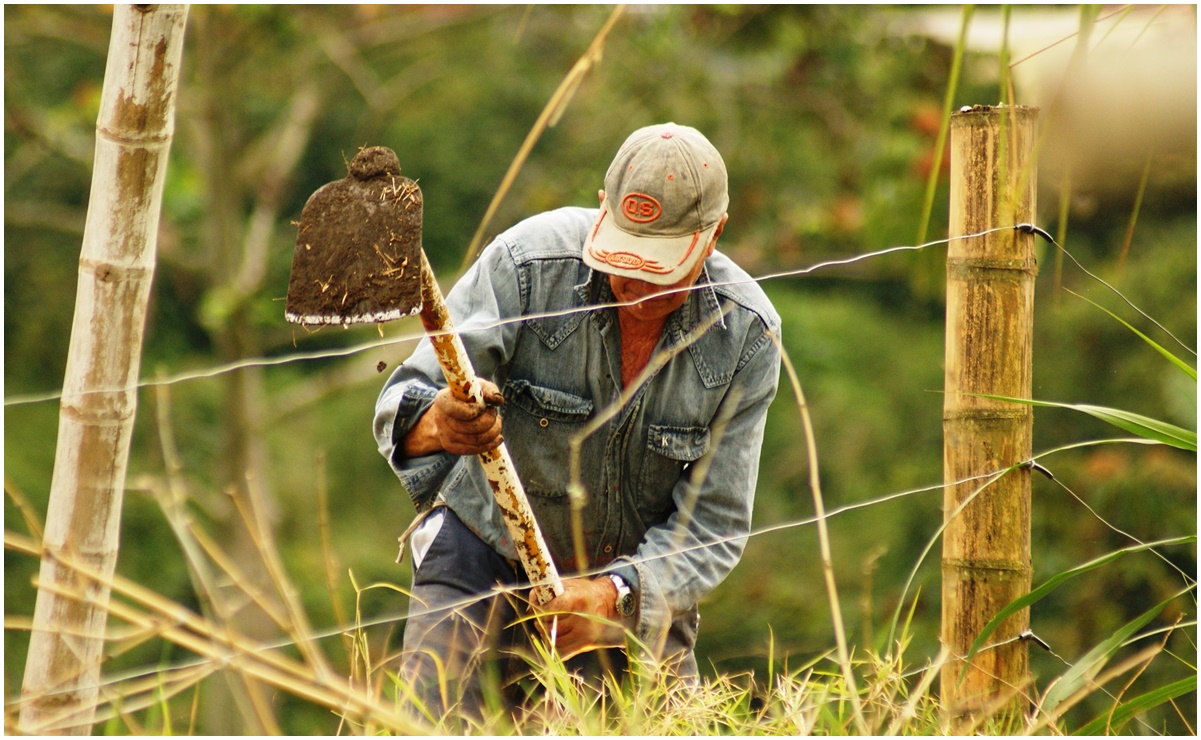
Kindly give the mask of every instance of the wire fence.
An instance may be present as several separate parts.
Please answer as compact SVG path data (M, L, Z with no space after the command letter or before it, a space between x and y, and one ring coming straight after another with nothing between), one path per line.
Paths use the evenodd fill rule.
M347 357L395 345L419 340L427 334L416 332L346 347L296 353L270 358L253 358L197 370L186 371L154 379L142 379L133 387L137 389L175 385L197 380L208 379L251 367L272 367L318 360ZM845 258L824 261L807 267L772 273L749 279L758 282L805 276L824 269L848 265L892 254L917 251L949 243L952 238L944 238L917 245L894 246ZM1002 231L1016 230L1038 235L1068 256L1087 276L1106 287L1142 316L1153 323L1188 351L1196 353L1114 287L1087 269L1043 229L1031 224L1022 223L954 237L953 239L971 239ZM579 313L635 305L643 300L672 293L741 284L748 281L731 281L720 283L711 283L668 291L634 301L599 304L579 308L514 317L475 326L475 330L487 330L536 319L561 317ZM828 517L892 501L916 494L943 489L950 484L940 483L916 489L886 494L877 498L851 504L829 512ZM3 405L11 407L61 400L64 393L58 392L17 396L6 399ZM1059 485L1108 528L1136 542L1136 538L1103 519L1066 485L1048 474ZM816 523L815 517L776 525L752 532L750 536L754 537ZM131 388L110 388L87 391L91 393L127 392ZM1149 444L1146 440L1128 438L1120 440L1104 440L1100 443L1119 442ZM708 547L746 537L720 539L695 547ZM997 471L978 478L989 478L1006 472ZM1072 445L1051 452L1076 447ZM974 478L956 483L968 483ZM1034 464L1037 456L1028 463Z
M276 357L255 357L195 370L182 371L156 378L142 378L134 386L90 389L84 393L120 393L160 386L170 386L197 380L210 379L248 368L274 367L298 363L348 357L404 343L417 341L426 336L425 332L412 332L350 346L287 354ZM471 329L460 328L460 331L488 330L532 320L562 317L574 314L635 305L644 301L677 293L754 282L761 283L780 279L806 276L823 269L844 266L896 253L914 252L949 243L953 238L944 238L917 245L896 246L849 257L825 261L807 267L771 273L741 281L717 282L665 291L633 301L596 304L574 309L525 315L477 325ZM953 239L971 239L1002 231L1017 230L1038 235L1070 258L1085 275L1107 288L1141 316L1152 323L1187 351L1196 357L1196 350L1190 347L1139 307L1119 290L1086 268L1045 230L1031 224L1026 223L992 228L976 233L957 236ZM3 402L6 408L63 400L62 389L56 391L7 397Z
M1116 444L1152 445L1157 443L1141 438L1114 438L1064 445L1037 454L1018 465L950 483L944 481L901 491L889 492L829 510L823 516L827 521L853 512L939 491L951 485L981 482L973 498L1003 475L1020 467L1032 467L1043 473L1070 496L1079 506L1108 529L1143 547L1148 544L1103 517L1041 461L1054 455L1083 447ZM347 347L296 353L274 358L256 358L137 382L136 388L168 386L215 377L249 367L270 367L325 359L347 357L422 338L424 333L412 333ZM130 687L149 677L180 676L181 688L192 684L201 676L233 663L236 657L232 651L224 658L202 657L106 674L101 683L102 694L127 694ZM343 638L349 633L401 623L408 618L429 613L414 603L404 609L378 614L367 619L358 616L354 622L315 629L301 639L292 635L259 644L256 650L262 652L297 647L301 641ZM914 246L898 246L753 278L757 282L804 276L822 270L897 253L917 251L951 242L949 237ZM733 542L745 542L817 524L822 517L816 516L757 527L746 534L716 538L657 557L661 558ZM1107 287L1133 309L1187 349L1193 351L1111 285L1089 271L1041 228L1028 224L1019 224L956 237L963 239L1014 229L1037 234L1065 253L1087 276ZM638 302L634 301L505 319L479 328L491 328L533 319L558 317L578 312L627 306ZM484 599L500 597L520 599L526 587L510 586L497 588L446 606L459 609ZM893 624L895 630L900 609L921 567L941 535L941 526L930 538L902 590ZM62 392L6 398L5 407L42 403L62 399ZM1196 580L1152 546L1150 551L1180 575L1186 592L1196 588ZM1011 640L1026 639L1034 642L1066 666L1072 665L1042 639L1028 631ZM388 664L389 656L376 660L377 667ZM90 392L115 392L129 389L109 389ZM1195 626L1194 620L1176 627ZM594 575L597 571L587 571L579 575ZM708 284L717 287L736 283ZM6 628L20 628L11 623ZM912 672L914 676L927 669Z

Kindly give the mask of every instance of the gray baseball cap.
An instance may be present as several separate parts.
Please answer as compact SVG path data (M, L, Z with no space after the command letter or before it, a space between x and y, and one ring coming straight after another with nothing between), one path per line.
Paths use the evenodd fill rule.
M592 269L662 285L674 284L686 276L704 254L706 248L727 209L729 200L726 168L721 156L705 136L692 127L666 123L641 128L630 135L618 151L605 176L605 197L597 220L584 243L583 259Z

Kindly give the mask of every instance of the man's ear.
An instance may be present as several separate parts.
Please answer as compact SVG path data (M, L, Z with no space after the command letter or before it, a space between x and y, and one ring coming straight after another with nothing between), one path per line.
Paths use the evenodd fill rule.
M729 220L730 214L722 214L722 220L717 223L717 228L713 229L713 238L709 240L709 251L705 251L705 257L707 260L716 248L717 250L717 238L721 236L723 231L725 231L725 223Z
M716 245L718 239L724 230L724 227L728 219L728 213L724 213L716 229L715 230L710 242L708 254L711 255Z
M603 205L605 198L605 191L602 189L598 191L598 196L599 204Z

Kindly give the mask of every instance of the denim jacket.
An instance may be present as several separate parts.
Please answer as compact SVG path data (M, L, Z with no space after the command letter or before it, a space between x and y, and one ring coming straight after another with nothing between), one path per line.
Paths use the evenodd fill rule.
M636 635L648 645L661 644L666 626L675 621L694 643L698 601L718 585L739 560L749 531L765 419L778 385L780 356L768 332L779 333L780 318L757 284L725 256L715 250L686 302L669 317L658 349L677 347L698 323L717 321L700 339L669 359L635 394L629 403L582 443L581 480L587 495L583 513L584 547L591 569L621 573L639 596ZM497 237L447 296L449 310L478 374L495 382L505 395L502 434L556 564L564 575L576 571L569 496L569 442L588 422L617 402L622 390L619 328L607 274L595 273L581 261L581 246L598 213L595 209L564 208L529 218ZM379 446L420 512L440 497L478 536L501 554L513 560L517 556L477 458L438 453L406 460L400 443L445 383L428 339L390 376L377 402L374 429Z

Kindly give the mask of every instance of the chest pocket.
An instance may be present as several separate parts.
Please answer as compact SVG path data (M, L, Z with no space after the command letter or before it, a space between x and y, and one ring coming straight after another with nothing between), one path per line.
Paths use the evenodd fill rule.
M710 435L707 427L685 426L648 425L648 434L639 490L642 496L638 507L648 525L653 525L666 518L673 508L672 491L684 472L686 466L698 460L709 449Z
M579 431L592 414L593 405L590 400L562 391L534 385L524 380L510 380L506 385L503 424L504 437L513 457L514 465L527 493L547 497L561 497L566 495L568 474L569 441Z

